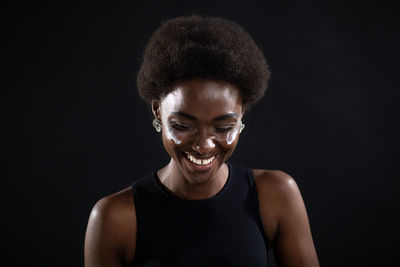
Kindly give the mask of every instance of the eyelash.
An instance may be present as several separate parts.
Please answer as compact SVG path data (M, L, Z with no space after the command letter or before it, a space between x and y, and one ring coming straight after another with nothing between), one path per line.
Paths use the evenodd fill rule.
M229 131L233 129L233 127L221 128L215 127L217 128L215 128L217 132L224 133Z
M190 126L186 126L175 122L173 124L172 122L172 127L176 129L177 130L182 131L186 131L190 129Z

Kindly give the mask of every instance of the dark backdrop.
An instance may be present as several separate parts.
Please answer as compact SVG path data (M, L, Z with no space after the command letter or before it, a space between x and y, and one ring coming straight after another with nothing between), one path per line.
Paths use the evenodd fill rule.
M132 1L85 2L21 3L2 5L1 12L3 45L1 105L3 137L1 144L4 160L1 191L2 211L2 266L81 266L83 262L83 244L86 225L91 208L99 198L127 187L134 179L166 164L168 159L159 137L151 126L152 117L147 106L136 96L135 77L146 41L162 20L194 13L223 17L240 23L263 49L272 69L272 80L265 97L245 118L246 127L231 162L240 162L254 168L281 169L292 175L298 183L307 207L316 247L322 266L394 266L398 259L399 217L400 131L398 115L399 87L399 16L393 3L381 1L269 1L246 3L242 1L148 1L137 4Z

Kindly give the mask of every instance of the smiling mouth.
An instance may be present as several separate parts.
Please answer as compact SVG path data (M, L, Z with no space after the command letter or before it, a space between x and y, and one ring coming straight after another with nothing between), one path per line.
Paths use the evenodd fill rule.
M186 152L184 152L186 159L187 159L192 163L199 166L205 166L210 164L215 160L216 156L215 154L214 156L207 158L197 158L191 155Z
M215 158L215 156L210 157L212 158L204 159L198 159L194 157L191 155L187 154L187 158L193 163L199 165L207 165L211 163Z

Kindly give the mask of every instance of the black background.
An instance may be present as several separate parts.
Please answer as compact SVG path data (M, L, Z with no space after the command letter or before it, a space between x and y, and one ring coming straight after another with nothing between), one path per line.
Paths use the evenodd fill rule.
M246 2L242 1L150 1L86 2L21 3L2 5L1 11L3 46L1 104L3 136L1 144L4 160L1 191L2 211L2 266L83 266L83 246L85 230L91 208L99 198L127 187L134 179L166 164L169 160L159 137L151 126L152 117L147 106L137 96L134 76L140 65L144 44L162 20L183 15L198 14L223 17L241 24L262 48L272 69L272 80L265 97L243 118L246 126L236 151L231 160L254 168L281 169L293 176L301 189L308 212L317 251L322 266L394 266L398 259L400 154L399 99L399 15L394 3L382 1L280 1Z

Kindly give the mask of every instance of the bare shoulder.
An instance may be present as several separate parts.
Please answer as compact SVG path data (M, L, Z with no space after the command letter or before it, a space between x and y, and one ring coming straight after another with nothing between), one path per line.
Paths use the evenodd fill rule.
M294 179L288 174L279 170L275 170L253 169L253 175L256 186L259 201L261 218L270 244L271 244L275 241L279 227L282 221L282 217L288 214L290 203L297 203L301 197L298 187Z
M89 218L85 239L85 266L118 266L115 261L120 261L121 264L133 261L135 248L137 227L134 200L131 186L121 191L102 198L94 205Z
M294 179L289 175L281 171L259 170L253 170L253 174L259 199L260 209L260 214L267 237L274 248L274 253L279 266L319 266L318 258L316 253L306 210L300 191Z
M104 218L108 218L110 222L121 220L123 220L130 216L134 215L135 212L134 207L134 202L133 195L131 187L128 187L118 192L107 196L100 199L94 206L90 215L90 219Z
M284 199L294 197L299 194L299 190L297 184L293 178L288 174L282 171L278 170L274 170L254 169L253 172L254 180L256 184L260 196L284 200Z

